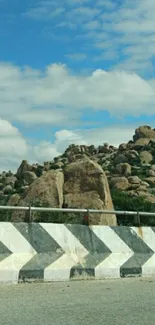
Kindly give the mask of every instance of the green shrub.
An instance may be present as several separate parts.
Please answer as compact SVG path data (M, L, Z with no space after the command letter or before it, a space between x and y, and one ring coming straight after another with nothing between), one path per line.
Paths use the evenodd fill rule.
M4 210L0 209L0 222L9 222L11 220L12 212L11 210ZM10 195L5 195L7 196L2 195L4 196L0 196L0 206L6 206L8 201L10 197Z
M133 169L133 170L132 174L139 177L142 181L143 180L146 178L149 168L147 167L141 166L141 168L139 169Z
M37 177L41 177L43 173L43 169L38 167L35 172Z
M39 211L37 212L32 212L32 220L35 222L54 223L68 223L81 224L83 219L83 215L79 213L67 213L54 211L52 212ZM49 205L46 201L42 202L38 201L40 200L36 200L32 202L31 205L37 207L49 207Z
M146 200L145 198L141 196L137 197L132 197L129 193L116 190L111 190L111 194L114 206L115 211L127 211L146 212L155 212L155 204L147 201ZM132 216L125 216L119 215L117 216L118 224L125 225L134 225L134 217ZM146 216L142 216L141 218L140 216L141 223L142 225L155 226L155 217Z

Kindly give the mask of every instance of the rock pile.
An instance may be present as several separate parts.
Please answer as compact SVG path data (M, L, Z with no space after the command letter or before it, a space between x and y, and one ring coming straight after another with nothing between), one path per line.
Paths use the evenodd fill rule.
M11 172L3 172L0 176L0 199L8 197L8 205L26 205L34 201L36 197L41 201L46 199L47 203L52 207L66 207L83 208L112 209L113 207L109 188L118 190L129 193L132 196L144 196L149 202L155 202L155 130L148 126L141 126L136 129L132 140L127 143L123 143L117 148L106 143L96 148L94 145L87 146L85 145L77 145L73 144L68 147L62 155L55 158L51 161L46 162L42 165L38 164L31 165L24 159L14 176ZM107 217L102 215L97 217L100 224L108 224L108 219L111 225L117 224L115 216ZM14 214L14 220L22 218L22 214ZM95 217L91 216L92 224L96 223Z

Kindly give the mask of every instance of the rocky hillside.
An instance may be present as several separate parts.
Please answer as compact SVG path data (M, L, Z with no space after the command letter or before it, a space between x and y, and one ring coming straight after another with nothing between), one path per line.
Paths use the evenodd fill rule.
M45 162L43 165L38 164L30 165L27 161L23 160L15 175L10 172L3 172L0 176L0 196L1 204L16 205L26 205L30 204L35 205L39 202L48 206L55 207L63 207L107 209L113 209L112 198L114 202L116 197L116 193L132 199L132 203L136 199L143 198L153 207L155 203L155 130L148 126L142 126L135 130L132 140L127 143L123 143L117 148L106 143L96 148L94 145L88 146L71 144L62 155L49 162ZM97 219L99 224L105 224L116 225L116 220L115 216L107 217L102 215ZM24 214L17 212L12 215L12 220L24 220ZM92 216L92 224L98 222L93 218L97 218ZM128 210L132 210L129 205ZM114 203L115 209L117 204Z

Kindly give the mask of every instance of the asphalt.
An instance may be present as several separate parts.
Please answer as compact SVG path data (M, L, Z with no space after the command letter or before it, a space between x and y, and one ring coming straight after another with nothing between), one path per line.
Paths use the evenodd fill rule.
M61 283L38 284L0 285L0 324L5 325L89 325L118 325L155 325L155 278L145 279L137 279L125 279L105 281L93 281Z

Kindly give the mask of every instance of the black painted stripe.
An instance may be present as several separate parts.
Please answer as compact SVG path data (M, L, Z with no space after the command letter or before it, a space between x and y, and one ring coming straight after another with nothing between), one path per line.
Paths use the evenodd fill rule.
M24 223L15 223L13 224L16 228L30 244L36 251L38 253L42 253L55 252L59 249L61 249L60 245L55 241L53 237L50 236L50 235L40 224L36 223L35 224L33 223L28 224Z
M151 254L135 254L125 263L121 266L120 271L120 276L122 277L137 276L141 276L142 274L142 266L150 259L153 254L154 253L149 253Z
M71 278L76 277L77 274L85 276L85 273L94 277L95 275L95 267L101 263L103 261L111 254L111 250L106 246L104 242L100 240L100 239L89 227L81 225L76 225L70 224L72 225L66 225L66 226L69 230L79 241L85 248L88 252L88 254L84 259L84 260L83 264L79 263L72 267L71 271L70 272L70 276Z
M8 254L9 255L13 253L5 246L5 244L0 241L0 254Z
M83 268L81 265L77 265L76 267L71 269L70 276L71 279L77 279L75 278L79 279L80 276L81 278L82 279L83 279L87 277L91 277L95 278L95 268L89 267L91 268L87 267Z
M149 259L154 253L150 247L138 236L134 230L128 227L111 227L116 233L129 247L134 253L134 255L130 257L128 261L127 261L121 266L120 271L120 276L122 277L135 276L141 276L142 274L142 267Z
M153 252L149 246L133 231L134 230L128 227L111 227L114 232L119 236L134 253L144 254L148 254L153 253Z
M25 238L35 250L38 254L37 254L26 264L23 267L20 271L19 276L19 280L28 279L43 279L44 277L44 269L54 262L64 254L64 251L58 243L49 234L40 224L36 224L16 223L14 225L16 228Z
M41 253L34 256L20 271L19 276L19 280L25 281L29 279L43 279L44 277L44 269L53 263L63 255L63 253L50 252L48 253Z
M0 244L0 262L11 255L12 253L1 241Z
M75 278L78 275L83 275L84 278L87 273L90 276L95 277L95 267L101 263L103 261L109 256L109 253L103 253L99 254L95 254L93 255L89 254L84 258L84 262L82 264L80 263L76 264L78 265L73 266L71 270L70 275L71 278Z
M99 237L88 227L87 226L70 224L71 225L65 225L69 230L79 241L88 251L91 255L98 254L111 253L111 251Z

